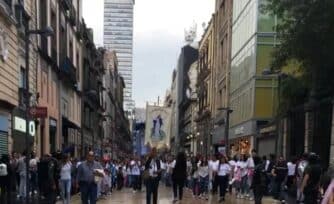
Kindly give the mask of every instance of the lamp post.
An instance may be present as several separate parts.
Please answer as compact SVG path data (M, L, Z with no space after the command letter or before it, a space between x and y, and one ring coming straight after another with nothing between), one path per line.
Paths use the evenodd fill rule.
M228 107L221 107L223 108L218 108L219 111L226 111L226 116L225 127L224 131L225 131L224 135L226 156L228 156L230 154L229 145L229 122L230 114L234 111Z
M30 147L29 140L29 125L30 115L29 111L30 107L30 103L29 82L29 69L30 69L29 64L30 52L29 47L30 49L30 35L34 34L38 35L49 36L53 35L53 29L50 27L46 27L45 29L41 30L30 30L29 25L29 20L25 20L24 23L25 37L24 35L25 41L25 59L26 77L25 75L26 85L25 95L26 101L25 99L26 108L25 112L26 116L26 132L25 136L26 154L27 152L25 163L26 161L26 179L30 178L29 177L29 156L30 150L29 152ZM27 179L26 182L26 203L29 203L29 187ZM22 5L22 10L24 9Z

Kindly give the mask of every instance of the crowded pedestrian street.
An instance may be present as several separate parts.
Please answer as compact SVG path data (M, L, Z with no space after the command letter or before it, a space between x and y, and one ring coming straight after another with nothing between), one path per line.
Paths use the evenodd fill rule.
M146 204L145 196L145 192L133 193L131 189L126 189L128 190L117 191L111 195L101 199L96 204L109 204L113 203L118 204ZM209 201L202 200L193 198L192 194L187 191L183 201L177 203L182 204L218 204L218 201L216 197L210 196ZM159 200L158 204L172 204L172 195L170 189L166 187L161 187L159 191ZM233 196L227 196L225 204L251 204L254 202L233 198ZM78 195L71 200L71 204L80 204L81 202ZM276 204L276 202L269 198L263 199L263 204ZM56 203L61 204L61 202Z
M0 204L295 204L334 204L334 0L0 0Z

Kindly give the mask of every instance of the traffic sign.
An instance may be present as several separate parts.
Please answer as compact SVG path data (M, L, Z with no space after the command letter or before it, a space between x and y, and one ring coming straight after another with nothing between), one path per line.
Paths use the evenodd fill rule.
M31 117L38 118L46 118L47 116L47 107L31 107L29 111L29 112L31 116Z

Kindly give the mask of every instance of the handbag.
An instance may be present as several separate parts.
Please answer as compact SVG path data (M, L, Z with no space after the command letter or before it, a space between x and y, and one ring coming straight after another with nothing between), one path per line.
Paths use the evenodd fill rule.
M145 181L149 179L150 177L149 169L147 169L143 171L143 180Z

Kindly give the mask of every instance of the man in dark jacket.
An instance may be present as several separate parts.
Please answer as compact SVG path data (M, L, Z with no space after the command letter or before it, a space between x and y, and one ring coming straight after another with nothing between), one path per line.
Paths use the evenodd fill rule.
M149 177L145 182L146 182L146 198L147 204L151 204L151 198L153 194L153 204L157 204L158 192L158 187L161 176L161 163L159 159L157 157L157 152L156 148L152 148L150 155L148 159L145 164L145 171L148 171Z
M261 161L260 157L256 156L257 157L253 157L255 167L254 170L254 174L252 183L251 187L253 190L254 194L254 198L255 204L260 204L262 203L262 199L266 190L266 178L265 163L261 162Z
M286 178L288 173L287 163L286 162L283 158L284 157L280 156L277 162L273 168L272 173L272 174L274 178L274 184L273 193L274 199L283 201L283 199L281 195L282 189L283 191L282 185Z
M183 196L183 189L185 181L187 177L187 164L186 156L184 152L180 152L177 156L175 163L175 165L173 168L172 176L173 184L174 202L178 201L177 200L177 195L179 200L182 200ZM179 194L177 193L178 191L179 189Z
M38 165L38 177L40 189L40 193L42 197L42 203L44 202L45 203L52 204L56 203L57 191L57 186L58 180L57 182L58 168L58 164L57 160L49 155L45 155L41 160ZM47 199L43 199L44 196Z

